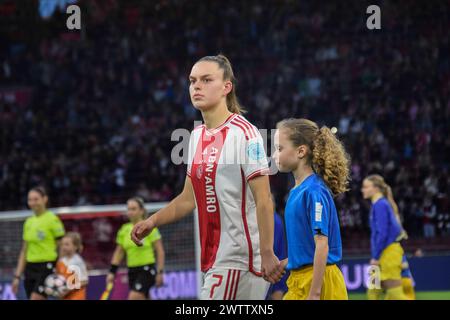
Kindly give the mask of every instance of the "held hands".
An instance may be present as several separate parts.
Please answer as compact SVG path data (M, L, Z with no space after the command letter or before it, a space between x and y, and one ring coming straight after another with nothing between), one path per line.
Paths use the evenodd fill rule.
M143 221L137 223L133 228L131 232L131 238L134 243L139 246L143 246L141 240L143 239L151 233L155 226L151 218L150 218Z
M267 281L273 284L277 282L282 278L285 273L284 269L288 260L286 258L286 263L280 262L273 252L274 251L268 251L270 252L261 253L261 258L262 262L261 269L263 274L263 278Z

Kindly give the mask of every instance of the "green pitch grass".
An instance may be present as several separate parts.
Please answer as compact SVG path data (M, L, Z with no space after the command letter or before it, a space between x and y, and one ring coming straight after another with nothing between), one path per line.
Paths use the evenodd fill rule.
M437 291L433 292L416 292L416 299L419 300L450 300L450 291ZM367 298L366 294L364 293L349 293L349 300L366 300Z

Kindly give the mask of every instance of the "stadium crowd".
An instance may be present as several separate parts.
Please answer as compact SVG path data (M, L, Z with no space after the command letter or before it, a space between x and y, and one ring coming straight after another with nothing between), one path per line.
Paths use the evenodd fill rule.
M64 25L55 28L55 20L34 22L41 33L33 32L17 41L3 33L0 51L0 87L32 87L33 95L29 105L23 106L0 98L0 210L26 209L26 194L31 185L44 184L49 190L51 206L123 203L131 195L140 195L148 201L170 200L183 186L186 166L172 164L171 151L178 141L171 141L171 132L177 128L193 129L194 121L201 118L190 103L187 78L191 66L200 57L222 52L231 59L239 82L237 93L248 112L245 116L261 129L273 129L277 121L287 117L307 117L338 130L352 158L352 179L349 192L337 199L342 226L347 232L368 230L368 204L361 199L360 188L362 180L368 173L380 173L391 184L408 232L412 237L431 237L450 233L450 53L448 33L450 9L444 4L410 0L407 11L398 4L383 2L382 30L367 30L365 7L358 0L321 7L318 2L280 1L231 1L226 7L220 2L205 2L199 7L196 2L175 0L158 2L116 1L110 0L107 8L94 7L97 2L79 1L86 10L82 31L67 31ZM280 211L292 182L288 175L271 176L272 189Z

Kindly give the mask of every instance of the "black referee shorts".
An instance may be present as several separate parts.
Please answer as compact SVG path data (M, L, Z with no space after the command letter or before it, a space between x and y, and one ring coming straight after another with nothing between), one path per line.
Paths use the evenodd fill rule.
M136 267L128 267L128 273L129 291L136 291L141 293L148 297L149 291L151 287L155 284L156 272L155 264L148 265Z
M26 265L24 275L24 285L27 297L30 298L32 293L34 292L46 297L44 283L47 276L55 272L55 264L54 260L49 262L37 263L31 263L27 262Z

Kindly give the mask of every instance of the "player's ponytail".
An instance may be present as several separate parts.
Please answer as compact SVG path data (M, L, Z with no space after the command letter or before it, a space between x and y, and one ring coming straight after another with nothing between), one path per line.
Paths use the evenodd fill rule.
M319 131L313 142L312 153L312 166L317 173L322 177L335 196L348 190L348 183L350 179L350 172L349 168L350 164L350 158L343 145L331 131L328 127L323 126Z
M227 106L229 111L234 113L239 114L245 113L245 111L239 102L236 94L237 80L234 75L231 63L227 57L221 54L214 56L206 56L197 61L207 61L214 62L218 64L219 68L223 70L224 74L223 76L224 80L229 80L232 84L232 88L230 92L227 96L226 99Z
M387 184L382 176L377 174L372 174L374 175L369 175L366 179L372 182L374 186L374 187L378 188L382 195L387 199L390 204L392 208L396 218L399 224L402 226L401 216L400 215L397 203L395 202L393 194L392 189L389 184Z
M350 179L349 172L350 158L341 141L340 142L327 126L319 129L318 125L314 122L306 119L296 119L292 118L281 121L277 125L278 129L284 128L289 130L289 137L295 146L306 145L309 150L307 157L307 162L319 176L320 175L333 194L337 195L348 190L348 182Z
M396 215L396 216L400 223L401 222L400 219L398 207L394 199L393 194L391 187L387 184L385 184L384 189L384 194L385 196L388 200L392 207L394 212Z

